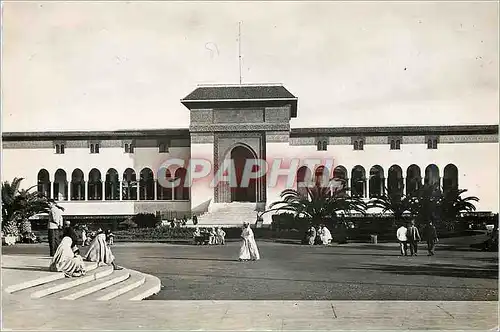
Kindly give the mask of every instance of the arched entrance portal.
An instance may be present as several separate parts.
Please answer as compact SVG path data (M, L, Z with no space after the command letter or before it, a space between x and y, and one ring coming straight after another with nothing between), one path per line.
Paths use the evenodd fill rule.
M230 156L234 163L234 168L236 175L236 186L231 186L231 202L257 202L257 184L256 179L250 179L247 186L247 183L242 183L245 166L247 160L251 160L255 159L254 153L248 148L244 146L238 145L231 150L231 154ZM255 172L255 169L251 170ZM252 166L255 168L256 166Z

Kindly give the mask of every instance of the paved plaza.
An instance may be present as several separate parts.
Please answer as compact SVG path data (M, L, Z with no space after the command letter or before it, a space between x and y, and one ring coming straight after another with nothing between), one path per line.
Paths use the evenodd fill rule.
M237 262L239 246L238 242L231 242L224 246L203 246L145 243L117 243L112 248L118 263L135 270L154 275L161 279L163 290L152 300L357 300L498 301L498 253L472 251L465 247L438 247L436 256L428 257L423 249L418 257L399 257L397 244L354 244L327 247L317 246L313 247L261 241L258 243L262 259L256 262ZM43 245L20 245L13 247L4 247L4 254L43 254L49 249Z

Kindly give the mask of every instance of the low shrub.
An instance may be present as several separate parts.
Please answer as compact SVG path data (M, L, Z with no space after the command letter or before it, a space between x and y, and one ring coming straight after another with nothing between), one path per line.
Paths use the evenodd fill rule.
M149 213L141 213L134 215L132 221L140 228L149 228L154 227L157 223L161 222L161 218L157 217L155 214Z
M166 226L161 226L154 228L131 228L127 230L120 230L115 232L116 240L148 240L171 239L191 239L193 236L194 228L173 228Z

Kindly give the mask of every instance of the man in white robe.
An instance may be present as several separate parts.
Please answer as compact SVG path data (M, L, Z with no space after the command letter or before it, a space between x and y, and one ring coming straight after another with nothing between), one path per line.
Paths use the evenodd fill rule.
M326 226L323 225L321 228L321 240L324 246L325 245L329 245L332 239L331 233Z
M240 249L239 258L240 261L244 261L253 260L255 261L260 259L260 255L254 238L254 234L250 226L246 221L243 225L241 237L242 240Z

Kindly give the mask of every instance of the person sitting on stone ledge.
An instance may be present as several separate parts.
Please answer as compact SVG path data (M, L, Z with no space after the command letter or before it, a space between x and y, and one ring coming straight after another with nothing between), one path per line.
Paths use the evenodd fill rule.
M114 270L122 270L122 268L118 266L114 263L115 258L110 249L106 241L106 235L101 232L94 238L90 245L87 253L85 257L85 260L98 263L98 265L104 264L113 266Z
M193 233L193 238L194 242L196 245L203 244L202 242L201 232L199 228L197 227L196 227L194 232Z
M225 238L226 232L221 228L223 227L218 227L217 230L217 243L221 245L225 245Z
M217 244L217 240L215 228L213 227L212 227L209 232L209 245L212 245Z
M79 277L85 275L86 272L84 263L82 257L77 254L73 252L72 245L72 241L71 237L65 236L61 241L52 259L50 266L50 271L55 272L63 272L66 277Z

